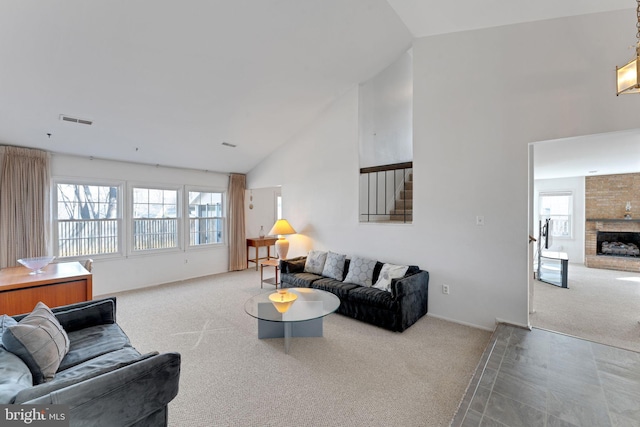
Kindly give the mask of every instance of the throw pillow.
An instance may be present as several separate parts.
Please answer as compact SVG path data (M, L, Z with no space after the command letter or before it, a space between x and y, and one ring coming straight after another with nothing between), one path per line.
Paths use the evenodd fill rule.
M342 281L343 278L346 255L343 255L331 252L328 252L322 273L322 276L329 277L337 280Z
M406 273L409 267L405 266L389 264L385 263L382 268L380 272L378 280L373 287L389 292L391 291L391 283L392 279L402 278Z
M12 326L18 324L18 323L14 318L9 316L5 314L3 314L0 318L0 346L2 346L2 337L3 333L7 330L9 326Z
M323 270L327 255L327 253L322 251L315 250L311 250L308 255L305 263L304 272L316 274L321 275Z
M2 336L2 341L5 348L23 360L32 373L34 385L53 379L56 372L62 360L68 351L70 342L66 333L49 308L44 303L39 302L32 312L15 325L9 326Z
M367 287L371 287L372 285L373 272L376 264L376 260L366 259L368 258L353 257L350 261L348 272L344 282L356 284Z

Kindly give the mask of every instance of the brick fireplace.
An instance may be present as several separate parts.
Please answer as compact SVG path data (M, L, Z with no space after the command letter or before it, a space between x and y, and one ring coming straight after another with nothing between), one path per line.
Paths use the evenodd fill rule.
M587 267L619 270L635 272L640 272L640 257L627 255L607 255L602 253L602 237L599 248L598 241L598 234L607 233L607 242L612 234L633 233L627 237L620 237L616 240L626 243L633 243L631 239L638 239L640 236L640 220L592 219L587 219L585 233L585 264Z
M633 255L634 251L604 251L609 253L603 253L602 246L603 241L640 245L640 173L629 174L609 175L586 177L585 182L585 212L586 216L585 233L585 263L586 267L620 270L634 272L640 272L640 256ZM625 219L627 201L631 206L631 219Z

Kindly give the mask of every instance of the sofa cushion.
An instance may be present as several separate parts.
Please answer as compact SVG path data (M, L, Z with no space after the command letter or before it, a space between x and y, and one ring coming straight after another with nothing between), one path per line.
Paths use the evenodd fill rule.
M69 333L69 337L71 342L69 351L60 364L59 371L62 371L86 361L110 352L131 346L129 339L122 329L116 324L107 324L90 327Z
M79 304L75 304L59 308L53 308L52 311L67 333L88 327L103 324L115 323L115 303L115 298L106 298L90 304L85 303Z
M32 374L34 383L38 384L51 380L69 349L69 338L64 330L49 308L44 303L39 302L31 313L22 319L18 324L8 327L1 337L5 348L19 357L26 363Z
M397 301L393 299L391 293L376 288L359 286L349 291L349 302L365 306L371 306L391 310L396 310L398 305Z
M370 287L372 284L373 275L376 264L375 260L359 257L353 257L350 262L349 269L344 281L358 285Z
M293 274L282 274L281 279L282 283L287 285L287 287L299 287L306 288L310 287L313 282L322 278L323 277L315 274L307 273L295 273Z
M16 395L13 403L20 404L60 389L115 370L147 358L159 354L155 352L142 355L132 347L125 347L125 348L108 353L89 360L63 371L58 372L52 381L23 390Z
M346 255L339 254L331 252L328 252L322 273L322 277L323 276L331 278L342 281L344 274L344 270Z
M27 365L17 356L3 348L0 347L0 404L8 404L13 403L13 399L16 394L22 390L28 388L32 388L33 384L33 377Z
M347 298L349 291L359 286L354 284L339 281L334 279L328 278L323 278L314 282L311 284L311 288L323 290L332 293L342 300L342 299Z
M309 273L321 275L323 270L327 255L327 252L315 250L311 250L308 255L306 259L304 270L305 273Z
M392 279L396 279L404 277L409 267L400 265L389 264L385 263L382 268L379 275L377 282L372 287L385 291L390 292L391 290L391 283Z

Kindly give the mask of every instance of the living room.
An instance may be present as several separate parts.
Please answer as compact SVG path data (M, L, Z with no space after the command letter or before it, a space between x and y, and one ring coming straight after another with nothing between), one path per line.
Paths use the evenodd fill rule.
M288 32L276 38L288 41L285 49L267 52L287 66L264 65L260 37L275 37L256 15L268 16L269 7L258 8L237 34L224 21L240 11L226 4L224 12L198 2L193 9L205 8L189 37L208 40L209 45L197 46L166 31L166 22L153 23L146 7L120 4L117 11L69 2L61 18L51 7L3 4L0 22L2 40L16 40L28 34L38 35L28 43L2 45L7 65L0 72L2 102L0 106L0 143L50 150L53 177L227 189L229 172L246 173L248 189L280 188L284 215L299 233L290 237L290 256L304 255L311 249L332 250L389 261L415 264L430 272L429 316L492 332L497 321L529 327L529 263L534 249L529 243L529 144L537 141L636 129L639 99L632 95L615 97L615 67L630 58L636 18L632 2L619 1L604 9L596 2L574 14L560 12L529 19L474 26L478 14L470 13L468 27L428 32L410 24L411 14L400 14L397 1L357 1L343 14L337 1L320 10L370 21L354 40L349 27L362 24L354 18L327 32L313 41L292 36L308 11L289 12L292 18L275 21ZM363 224L358 222L359 84L383 69L411 46L413 58L413 124L414 214L412 224ZM102 295L228 272L228 248L224 245L200 250L167 252L150 256L96 257L94 268L94 294ZM219 46L229 33L240 40L223 64L243 63L240 70L207 64L189 74L182 65ZM333 50L330 78L296 82L294 89L272 88L271 83L288 79L291 63L301 75L321 66L314 56ZM235 128L252 128L234 148L220 145ZM60 122L60 113L96 120L92 128ZM205 110L218 97L234 114L214 121L218 109ZM171 90L195 75L203 80L177 95ZM110 31L110 22L119 22L124 9L136 19ZM248 73L247 81L226 92L234 74ZM214 16L224 32L210 34L206 16ZM110 75L128 74L133 84L110 83ZM284 60L312 47L319 50L290 63ZM304 92L315 101L312 109L293 95ZM72 42L82 43L82 59L70 54ZM250 93L263 91L269 95L250 106ZM141 52L153 53L151 64L141 64ZM326 84L336 73L345 74L336 86ZM181 9L182 25L188 29L191 16ZM99 27L104 32L88 37L90 26ZM64 92L90 92L77 99ZM172 164L189 157L193 166ZM43 95L55 91L58 99L48 100ZM286 131L272 131L276 120ZM46 111L30 112L37 106L46 106ZM139 28L148 25L147 39ZM205 91L210 80L216 90ZM148 112L155 103L164 108ZM175 12L165 3L163 12ZM161 43L149 41L155 34ZM109 113L112 121L100 120Z

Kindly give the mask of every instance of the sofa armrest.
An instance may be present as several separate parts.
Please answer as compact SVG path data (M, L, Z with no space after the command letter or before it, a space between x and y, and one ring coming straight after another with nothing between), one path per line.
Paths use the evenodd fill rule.
M394 299L399 299L403 297L417 292L422 293L428 293L429 272L421 270L419 272L402 278L392 280L391 285L391 292Z
M400 319L397 327L399 332L403 331L414 323L428 312L428 287L429 273L422 270L416 273L391 282L391 288L392 296L399 302L399 313Z
M179 353L163 353L110 372L52 392L23 403L28 404L62 404L70 406L69 420L71 426L83 426L87 425L111 427L117 425L124 426L131 425L166 406L178 394L181 357Z
M306 262L306 256L303 256L284 260L280 260L280 264L279 266L281 274L300 273L304 271L304 267Z

